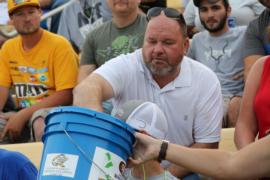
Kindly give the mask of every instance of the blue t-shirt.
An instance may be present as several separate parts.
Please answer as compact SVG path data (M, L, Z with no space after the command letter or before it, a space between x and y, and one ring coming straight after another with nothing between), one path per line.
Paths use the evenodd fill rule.
M31 161L22 154L18 152L14 152L5 150L4 149L0 149L0 179L3 180L36 180L37 178L37 174L38 172L36 168L31 162Z

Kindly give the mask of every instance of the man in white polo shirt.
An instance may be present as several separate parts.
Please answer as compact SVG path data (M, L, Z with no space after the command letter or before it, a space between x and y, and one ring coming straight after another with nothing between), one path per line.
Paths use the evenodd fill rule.
M223 103L220 84L215 74L205 66L191 59L184 56L188 47L188 41L185 22L182 16L177 10L168 8L164 9L155 7L148 11L147 17L149 21L147 26L143 48L129 54L120 56L109 61L91 74L75 88L74 95L74 105L90 108L99 111L103 111L101 103L105 99L113 98L114 109L129 100L137 99L156 103L163 111L168 121L168 128L169 130L168 139L172 142L194 148L217 148L220 138L221 122L223 114ZM181 167L175 165L171 165L167 168L172 174L178 177L184 177L189 171Z

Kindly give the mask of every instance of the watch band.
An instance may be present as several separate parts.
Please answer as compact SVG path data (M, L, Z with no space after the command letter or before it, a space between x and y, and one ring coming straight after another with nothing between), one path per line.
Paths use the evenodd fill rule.
M163 140L162 141L159 154L158 157L159 158L157 159L160 163L163 159L164 161L166 157L166 153L168 148L169 141Z

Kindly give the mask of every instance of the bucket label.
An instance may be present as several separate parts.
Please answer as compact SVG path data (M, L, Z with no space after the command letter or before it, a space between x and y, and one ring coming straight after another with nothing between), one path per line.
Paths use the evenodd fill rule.
M89 180L122 180L124 179L123 175L125 168L126 165L123 159L117 155L105 149L98 147L96 147L95 152L93 158L90 173L88 179Z
M44 167L43 174L41 175L46 176L62 176L69 177L73 178L75 174L77 166L78 160L78 155L55 153L49 153L51 154L47 154Z

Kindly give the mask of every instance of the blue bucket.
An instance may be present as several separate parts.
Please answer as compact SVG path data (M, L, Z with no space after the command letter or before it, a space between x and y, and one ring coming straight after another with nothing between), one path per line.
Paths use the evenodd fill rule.
M69 106L71 107L62 107L54 109L50 112L45 121L46 125L45 132L42 139L44 144L39 175L40 180L67 180L74 179L79 180L122 179L122 172L128 158L132 152L132 146L135 140L134 133L134 129L122 121L103 113L98 112L83 108Z

